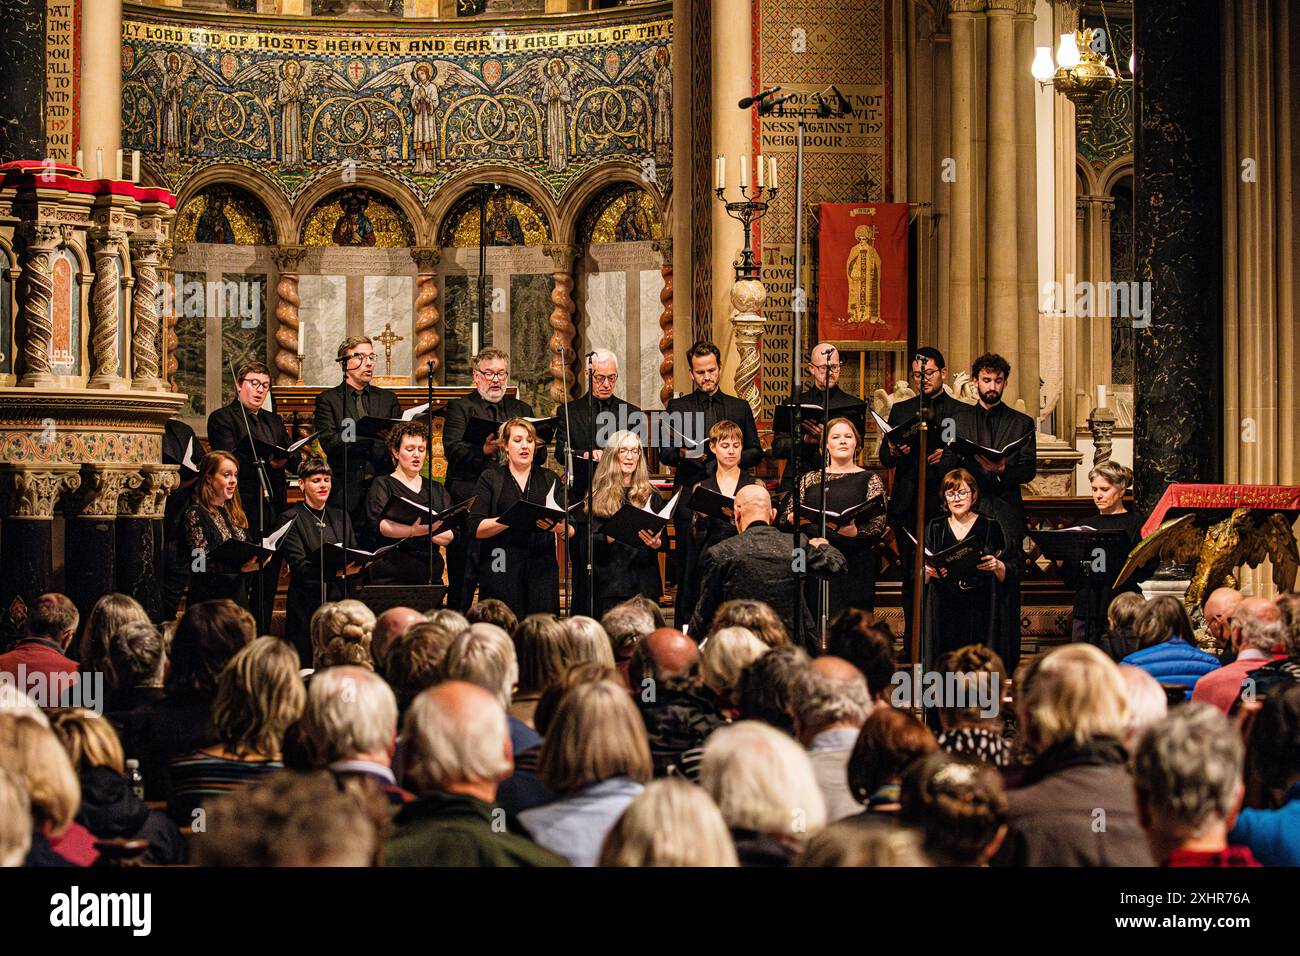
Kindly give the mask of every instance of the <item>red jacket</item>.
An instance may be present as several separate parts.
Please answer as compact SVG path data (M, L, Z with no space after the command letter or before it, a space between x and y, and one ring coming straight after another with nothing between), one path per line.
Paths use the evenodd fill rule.
M26 680L30 682L32 674L41 673L47 682L55 675L69 675L75 679L79 671L78 664L67 657L55 642L45 638L27 637L22 639L8 652L0 655L0 671L11 675L15 683L19 683L20 666L25 665ZM49 707L58 706L58 701L54 699L43 706ZM30 685L19 687L25 694ZM69 688L75 680L68 683Z

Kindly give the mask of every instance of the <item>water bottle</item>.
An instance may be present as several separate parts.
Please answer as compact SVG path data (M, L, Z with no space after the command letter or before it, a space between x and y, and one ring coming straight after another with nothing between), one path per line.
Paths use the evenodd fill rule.
M127 779L133 792L137 798L143 801L145 797L144 779L139 767L139 760L132 758L125 761Z

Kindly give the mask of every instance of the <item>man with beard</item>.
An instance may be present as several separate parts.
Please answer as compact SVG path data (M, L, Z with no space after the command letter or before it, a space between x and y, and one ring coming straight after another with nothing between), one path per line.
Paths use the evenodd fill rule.
M926 346L917 349L911 365L911 385L919 392L924 391L927 416L927 457L924 508L926 522L942 512L941 482L944 475L958 465L957 456L946 446L956 434L956 421L969 407L948 394L943 387L947 374L945 358L938 349ZM919 470L917 432L905 427L895 438L882 440L879 454L882 464L895 470L888 508L889 518L899 552L902 570L902 598L905 621L905 647L910 647L913 597L916 585L914 574L915 548L909 535L917 536L917 506ZM888 419L891 428L906 424L917 416L920 400L919 396L893 404Z
M808 367L811 381L790 404L798 405L807 404L820 406L825 398L829 398L828 406L829 418L835 418L837 410L864 405L860 399L841 390L837 384L842 366L838 350L830 343L818 343L812 350ZM805 420L802 424L802 433L799 445L799 470L802 475L821 468L823 426L819 421ZM788 432L773 435L771 450L773 459L791 460L793 443ZM788 464L784 469L780 489L784 494L793 488L794 467ZM860 413L854 418L862 425ZM824 392L829 381L829 393Z
M446 486L455 504L473 495L480 474L489 466L497 463L502 446L495 432L480 444L465 441L470 418L480 418L502 423L513 418L534 418L534 410L527 402L508 396L509 354L488 346L472 359L472 377L476 392L449 402L446 406L442 441L447 465ZM457 534L446 550L449 589L447 607L464 611L470 605L478 582L471 558L472 536ZM546 446L539 441L535 458L536 466L546 462Z
M611 351L597 348L592 356L590 398L586 394L557 409L556 456L564 465L566 446L572 449L574 460L573 482L570 488L570 503L583 499L607 441L619 430L633 431L648 445L645 415L637 406L614 396L618 375L618 359ZM575 513L576 532L568 542L573 592L572 613L590 615L593 611L586 576L586 545L585 509Z
M1001 612L1003 646L994 648L1007 666L1007 673L1014 673L1020 654L1020 578L1022 562L1022 547L1026 526L1021 486L1033 479L1036 473L1035 419L1005 405L1001 399L1012 369L1006 359L996 353L986 353L973 361L971 373L979 394L979 401L973 406L964 406L956 424L956 435L990 449L1000 449L1028 434L1027 439L1003 458L995 459L982 454L958 454L958 464L976 477L980 492L979 511L996 519L1002 525L1007 544L1007 553L1000 556L1007 568Z

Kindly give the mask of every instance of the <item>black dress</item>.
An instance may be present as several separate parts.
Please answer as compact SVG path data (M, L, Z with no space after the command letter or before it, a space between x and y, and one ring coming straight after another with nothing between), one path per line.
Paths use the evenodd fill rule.
M430 568L428 538L408 539L393 539L383 536L379 527L382 514L390 499L395 495L425 507L429 507L431 491L433 510L443 512L453 504L448 493L442 484L421 476L419 492L413 491L393 474L378 477L372 485L367 497L368 535L368 548L374 550L398 540L402 541L398 548L375 561L369 569L369 582L373 584L401 584L408 585L429 583ZM443 581L444 561L441 548L435 545L433 549L433 583L438 584Z
M993 572L976 571L970 580L957 582L935 579L926 584L925 634L926 638L926 666L933 669L944 654L970 644L985 644L1002 656L1008 627L1003 620L1002 586ZM1001 558L1005 549L1005 536L999 522L985 515L978 515L964 540L981 541L984 554L994 554ZM959 543L944 514L931 520L927 526L925 548L936 553Z
M1063 579L1076 590L1073 614L1072 635L1074 640L1099 644L1102 635L1108 627L1107 614L1110 603L1117 594L1125 592L1141 593L1137 582L1150 576L1154 568L1138 573L1119 589L1114 589L1113 584L1122 566L1116 563L1113 567L1108 563L1104 569L1084 574L1082 569L1067 563L1060 568ZM1118 514L1108 515L1099 514L1083 520L1080 524L1100 531L1119 530L1126 532L1129 538L1129 551L1140 540L1141 516L1135 511L1126 511Z
M717 518L692 511L692 535L696 543L697 553L702 556L714 545L737 534L734 521L723 518ZM735 489L730 493L732 498L742 487L760 482L749 469L741 469ZM720 494L726 494L719 486L715 472L700 483L698 487L702 487Z
M658 602L662 595L662 584L657 551L643 546L633 546L620 541L609 541L602 531L604 523L613 515L603 516L597 514L592 526L594 583L595 589L595 616L598 620L612 607L633 596L641 595ZM653 492L650 501L652 507L662 508L663 504L658 495ZM628 503L628 490L624 488L623 503Z
M211 557L210 552L231 538L247 541L247 530L231 522L227 509L210 510L193 500L184 511L182 521L191 563L187 607L202 601L220 598L230 598L242 607L248 608L248 601L246 576L237 565L231 565ZM203 562L196 564L199 552L203 552Z
M535 525L530 528L510 528L493 537L476 541L477 553L474 558L479 584L478 600L496 598L507 604L520 620L529 613L545 612L559 614L558 566L554 533L539 530ZM467 527L467 536L473 540L483 519L500 517L513 503L524 499L543 505L555 480L554 473L534 465L522 492L507 464L490 466L481 473L474 489L475 501Z
M829 529L825 539L843 554L847 562L846 573L826 578L829 604L826 620L830 621L845 608L853 607L873 611L875 604L875 586L879 562L879 543L887 527L886 515L882 514L859 526L857 535L845 536ZM848 473L827 473L827 510L838 512L884 492L883 480L873 472L863 471ZM820 509L822 502L821 471L807 472L801 476L801 500L804 505ZM787 497L782 513L782 524L788 529L793 527L793 495ZM808 580L806 598L815 608L819 602L819 581ZM818 537L820 530L819 524L804 526L803 530L811 537Z
M309 629L311 616L321 604L321 567L312 557L322 544L344 544L355 548L356 542L350 520L340 508L328 506L321 512L301 501L283 513L276 524L277 529L289 521L294 522L281 540L278 551L290 568L290 580L286 600L285 640L297 647L303 667L312 667L312 652ZM328 573L324 578L326 602L341 600L344 595L342 578Z

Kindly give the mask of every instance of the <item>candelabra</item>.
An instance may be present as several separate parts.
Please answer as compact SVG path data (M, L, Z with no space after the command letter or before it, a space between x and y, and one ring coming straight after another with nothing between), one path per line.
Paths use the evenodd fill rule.
M756 183L751 189L748 174L748 156L743 159L740 193L742 199L731 201L726 200L725 161L719 156L715 191L729 216L741 222L744 230L744 243L739 264L735 266L736 280L759 278L761 270L751 244L752 224L766 214L770 201L778 194L775 182L776 169L774 158L772 164L771 185L765 185L760 171ZM762 170L763 159L758 161L758 169Z

